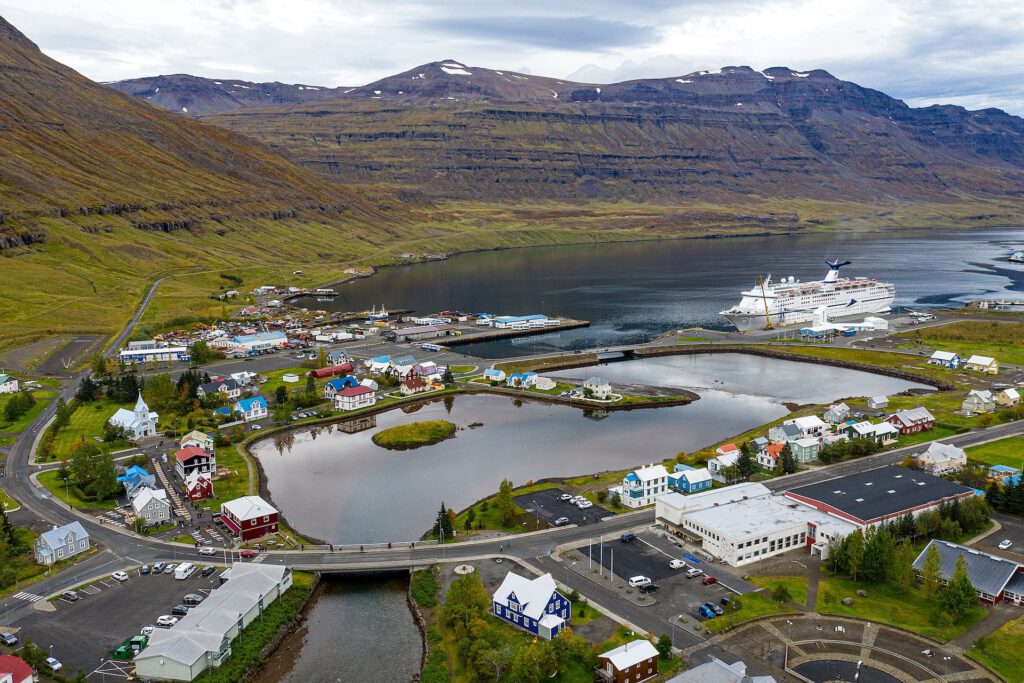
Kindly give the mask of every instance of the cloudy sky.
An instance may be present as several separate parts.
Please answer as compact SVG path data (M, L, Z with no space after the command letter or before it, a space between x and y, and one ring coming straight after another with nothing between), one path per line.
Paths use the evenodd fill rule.
M823 68L844 79L881 90L914 104L952 103L974 108L993 106L1024 116L1024 3L1020 0L566 0L522 0L499 2L479 0L0 0L0 13L51 56L100 82L169 73L334 86L357 85L431 61L454 59L470 65L597 82L643 77L668 77L726 65L785 66L801 70Z

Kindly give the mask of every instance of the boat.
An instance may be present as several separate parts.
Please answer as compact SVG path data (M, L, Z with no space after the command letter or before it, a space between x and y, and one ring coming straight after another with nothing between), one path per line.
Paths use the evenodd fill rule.
M838 260L825 262L829 269L823 280L802 282L791 276L774 283L770 274L749 290L741 292L742 298L739 303L719 313L741 331L811 322L823 313L828 319L889 311L896 292L893 284L864 277L840 277L840 269L852 262Z
M1024 263L1024 251L1015 251L1012 255L1008 257L1008 261L1014 263Z

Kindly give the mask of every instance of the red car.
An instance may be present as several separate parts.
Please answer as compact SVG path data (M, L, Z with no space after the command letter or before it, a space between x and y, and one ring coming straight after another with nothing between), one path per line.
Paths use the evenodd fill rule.
M702 585L709 585L713 584L718 583L718 580L715 576L705 575L702 580Z
M243 549L239 551L239 556L242 558L253 558L257 556L257 551L250 549Z

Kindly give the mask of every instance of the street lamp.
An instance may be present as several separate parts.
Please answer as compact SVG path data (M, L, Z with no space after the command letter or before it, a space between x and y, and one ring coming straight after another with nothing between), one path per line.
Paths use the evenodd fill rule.
M943 678L946 679L948 678L948 662L951 658L951 656L943 656L944 670Z
M102 678L103 683L105 683L105 670L103 667L105 662L105 658L101 658L99 663L99 667Z
M792 628L793 624L791 620L787 620L789 635L789 642L792 643Z

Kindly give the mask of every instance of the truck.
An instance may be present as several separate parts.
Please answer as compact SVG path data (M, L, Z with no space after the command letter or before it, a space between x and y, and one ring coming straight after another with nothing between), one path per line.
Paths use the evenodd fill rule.
M127 639L119 646L109 651L111 659L123 661L127 661L138 655L148 644L149 637L145 635L137 635Z

